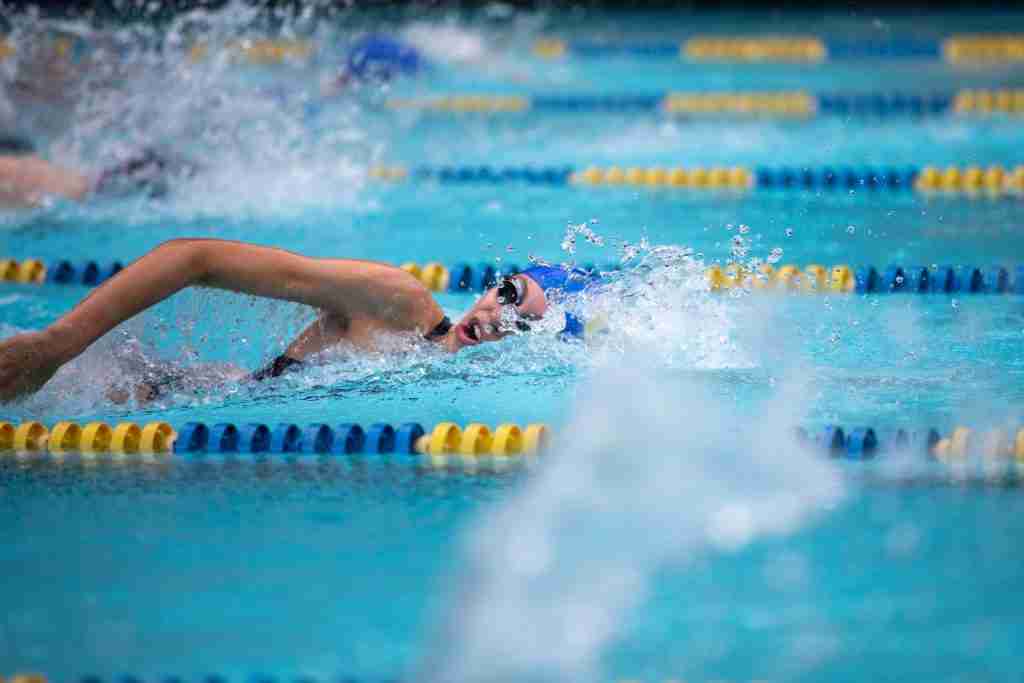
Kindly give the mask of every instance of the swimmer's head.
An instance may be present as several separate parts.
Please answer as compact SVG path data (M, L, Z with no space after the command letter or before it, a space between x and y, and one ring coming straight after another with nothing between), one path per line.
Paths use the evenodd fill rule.
M598 277L582 270L556 266L535 266L516 275L504 278L497 285L486 292L452 329L452 338L455 349L476 345L484 342L497 341L509 335L529 331L531 322L538 320L547 312L549 303L556 303L566 296L578 293L599 281ZM565 327L561 335L570 337L582 335L583 324L577 317L567 313Z
M153 198L165 196L169 190L172 180L192 178L200 170L199 165L192 162L152 148L145 148L137 153L103 170L95 180L93 189L96 194L109 197L143 194Z
M412 46L385 35L369 35L358 40L349 51L345 66L338 79L341 84L351 80L366 81L389 81L397 76L412 75L420 71L424 64L419 52Z

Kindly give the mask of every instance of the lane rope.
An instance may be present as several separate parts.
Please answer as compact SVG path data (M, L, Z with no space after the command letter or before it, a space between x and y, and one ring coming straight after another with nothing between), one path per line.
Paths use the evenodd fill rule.
M404 182L409 180L447 185L495 185L515 183L551 187L572 186L602 188L631 187L696 191L743 192L752 190L832 192L841 191L898 192L916 192L922 196L951 195L995 198L1024 196L1024 164L1008 167L997 164L985 166L945 166L857 167L851 166L799 167L732 167L598 166L523 166L497 167L484 164L477 166L373 166L367 173L372 180L387 182Z
M884 40L844 40L805 35L756 36L696 35L681 42L657 41L642 43L601 42L590 40L566 40L556 37L542 37L533 43L533 55L546 60L562 59L569 56L586 58L631 57L680 60L693 63L791 63L818 64L829 61L885 59L890 60L940 60L953 65L986 66L1024 62L1024 34L962 34L939 40L925 40L907 36ZM187 56L194 62L203 61L226 52L233 60L256 65L273 65L307 60L323 51L325 46L313 40L260 37L214 44L199 40L187 47ZM56 35L48 39L56 56L67 59L80 58L93 49L88 40L76 36ZM0 62L17 55L18 46L8 39L0 37Z
M548 444L551 432L547 425L503 423L492 428L481 423L471 423L464 428L452 422L444 422L428 429L416 421L396 425L380 422L365 426L355 423L315 423L304 426L290 423L271 425L260 423L239 424L224 422L214 424L192 421L175 428L166 422L153 422L143 425L130 422L111 424L99 421L82 424L72 421L60 421L49 427L38 421L19 422L0 422L0 453L33 453L59 456L69 454L126 456L207 453L325 455L394 454L441 456L449 455L512 456L539 454Z
M879 269L871 265L857 266L842 264L827 267L819 264L774 266L766 263L752 267L742 264L709 265L704 273L711 292L739 288L761 291L876 294L900 293L937 294L1024 294L1024 264L1013 267L998 265L985 266L955 265L912 266L892 265ZM407 261L399 267L417 278L432 291L455 293L482 293L495 286L499 278L521 273L523 269L516 263L501 264L460 262L447 266L437 262L422 264ZM37 259L0 261L13 276L2 280L21 283L83 284L79 279L54 280L40 277L19 277L23 273L53 272ZM583 263L575 266L590 273L611 273L624 267L617 263ZM105 267L96 266L93 272L116 272L122 268L120 261ZM104 279L96 279L96 285Z
M812 93L805 91L755 91L671 92L647 95L613 94L518 95L477 93L440 95L411 98L393 98L386 101L386 108L398 111L420 111L433 114L462 114L499 115L537 113L583 114L630 114L641 113L691 117L762 117L804 119L824 116L885 118L889 117L984 116L1024 116L1024 89L967 89L950 93L876 92L854 93L832 92Z
M622 43L579 40L568 41L555 37L541 38L534 43L533 51L536 56L545 59L562 59L569 56L586 58L631 57L681 60L694 63L726 63L733 62L756 63L794 63L817 64L826 61L868 59L942 60L949 64L979 66L1024 62L1024 34L988 34L984 35L954 35L942 40L925 40L909 37L896 37L885 41L826 39L813 36L784 36L762 37L738 36L694 36L680 43L665 41L642 43Z
M0 454L19 453L61 455L74 453L93 455L247 454L336 456L340 455L519 456L539 454L550 445L553 434L548 425L503 423L493 427L478 422L461 426L453 422L442 422L428 428L414 421L393 425L381 422L363 426L356 423L314 423L303 426L284 422L277 425L189 422L176 428L165 422L108 424L100 421L83 424L64 420L48 428L37 420L22 423L0 422ZM849 428L828 425L814 428L798 428L793 432L798 444L835 457L858 460L869 459L883 453L908 450L946 461L975 457L1011 459L1024 465L1024 428L1013 429L995 428L984 430L959 425L945 435L935 428L882 430L866 426Z

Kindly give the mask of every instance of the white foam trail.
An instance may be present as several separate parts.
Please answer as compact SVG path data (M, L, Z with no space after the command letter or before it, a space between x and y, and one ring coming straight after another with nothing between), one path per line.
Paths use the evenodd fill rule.
M314 209L363 208L360 197L367 166L385 153L390 139L379 130L370 132L362 116L364 98L350 93L322 101L317 85L323 75L335 75L340 63L336 57L325 57L323 62L297 60L266 69L237 64L236 43L268 36L257 27L260 10L233 0L220 10L183 12L164 30L141 24L117 30L101 30L81 22L56 22L28 13L14 17L17 25L7 38L18 47L13 58L0 63L0 81L32 85L32 88L0 88L0 122L31 137L42 154L55 163L94 174L152 148L164 156L191 161L201 169L194 179L171 178L168 198L155 204L141 200L93 203L100 213L110 212L122 221L153 216L154 211L184 217L214 215L297 215ZM66 65L42 48L52 34L80 38L89 48ZM280 36L291 37L302 32L305 20L297 16L280 27ZM206 46L206 58L193 60L191 47Z
M733 406L717 401L697 384L666 375L664 369L605 370L581 394L576 413L549 461L522 489L492 512L470 533L460 564L467 569L456 585L441 635L416 680L452 683L459 681L598 681L601 657L627 615L644 597L650 574L666 565L684 563L709 550L739 548L762 535L792 532L813 513L836 503L843 493L837 471L827 462L794 448L788 426L799 422L802 391L795 385L764 407L755 423L740 417ZM635 367L636 357L618 367Z
M478 31L462 26L452 19L448 21L435 23L420 21L413 22L402 30L402 36L431 60L445 63L478 62L485 58L488 53L484 35Z

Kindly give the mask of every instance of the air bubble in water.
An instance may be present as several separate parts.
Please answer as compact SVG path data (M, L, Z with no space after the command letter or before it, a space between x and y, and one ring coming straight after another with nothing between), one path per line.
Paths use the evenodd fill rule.
M786 228L785 233L787 237L791 237L795 234L793 233L795 232L793 228Z
M952 299L951 300L951 306L954 310L959 308L959 303L958 299L954 298Z
M773 264L778 262L782 259L783 255L783 249L776 247L771 250L771 251L767 259L768 263Z
M734 235L731 241L731 249L730 247L731 254L734 259L741 259L747 256L748 250L746 240L739 235Z
M852 225L848 225L846 230L848 234L854 235L856 228Z
M597 225L597 219L591 219L589 223L573 224L571 222L567 224L567 228L561 244L562 250L571 255L575 254L577 235L583 235L586 241L597 246L604 246L604 242L603 238L591 229L588 225Z

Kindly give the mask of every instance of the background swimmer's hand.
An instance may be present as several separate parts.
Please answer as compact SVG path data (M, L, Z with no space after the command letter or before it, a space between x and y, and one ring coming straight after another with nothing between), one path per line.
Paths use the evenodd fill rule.
M62 359L58 356L47 332L33 332L14 336L0 342L0 401L7 402L39 390L56 372L62 364Z

